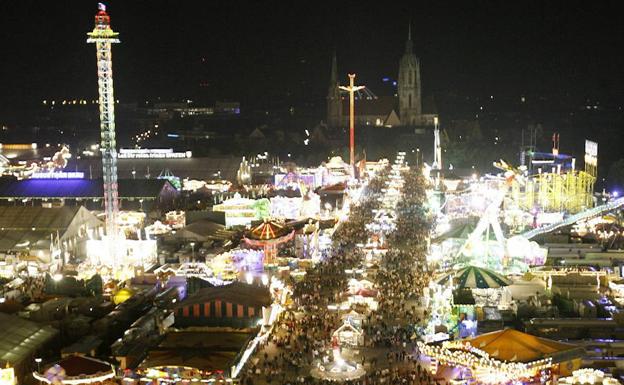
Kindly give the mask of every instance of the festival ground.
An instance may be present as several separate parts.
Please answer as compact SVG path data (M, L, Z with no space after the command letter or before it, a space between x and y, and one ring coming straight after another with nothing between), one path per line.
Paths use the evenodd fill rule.
M344 361L362 365L367 372L362 378L345 382L355 384L428 384L434 381L418 362L418 353L415 342L421 330L424 317L421 300L423 287L427 284L430 275L425 266L426 239L430 230L426 211L422 210L426 180L407 168L400 172L389 168L374 177L364 189L360 201L352 206L347 220L340 224L333 237L334 245L330 254L309 272L302 282L295 284L292 306L284 312L270 338L250 361L241 379L242 384L256 384L323 383L327 380L313 378L309 372L325 357L331 357L332 333L342 324L347 308L331 306L343 300L351 271L370 268L371 251L364 250L363 244L385 251L377 263L375 274L367 274L378 290L376 311L361 305L358 309L364 314L361 328L365 336L363 346L343 347L341 353ZM382 209L393 211L396 215L396 230L374 233L367 230L369 223L374 222L375 213ZM401 178L400 186L410 193L394 196L384 187L390 182L391 174Z

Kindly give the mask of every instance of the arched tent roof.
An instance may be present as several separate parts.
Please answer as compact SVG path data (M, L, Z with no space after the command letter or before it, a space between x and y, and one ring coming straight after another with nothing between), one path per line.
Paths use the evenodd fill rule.
M197 304L202 304L216 300L251 306L266 307L270 306L271 302L271 295L267 288L247 284L240 282L233 282L232 284L221 286L210 287L201 289L178 304L176 309Z
M499 360L514 362L529 362L550 357L556 362L563 352L575 354L581 357L582 353L580 349L574 345L538 337L512 329L507 329L479 335L475 337L464 340L472 346L485 352Z
M244 207L251 206L255 203L254 199L247 198L241 197L240 193L236 192L233 197L228 199L224 201L220 204L214 206L213 211L223 211L228 209Z

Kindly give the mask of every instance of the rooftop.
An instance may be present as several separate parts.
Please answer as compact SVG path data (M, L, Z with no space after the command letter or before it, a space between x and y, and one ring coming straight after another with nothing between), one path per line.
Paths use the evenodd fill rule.
M113 367L109 363L92 358L84 356L73 355L62 359L56 363L64 369L67 377L76 377L84 375L90 376L97 374L104 374L113 372Z
M0 206L0 227L2 231L7 230L33 230L31 229L61 230L66 229L71 223L80 210L84 210L84 208L79 207L67 207L69 206L51 208L47 208L36 206Z
M145 368L168 366L190 367L205 371L228 371L236 362L239 355L253 336L251 333L239 332L209 331L184 331L168 333L162 343L156 348L150 351L147 357L141 366Z
M552 357L554 362L561 362L556 359L564 353L576 353L580 358L583 354L583 350L574 345L538 337L512 329L506 329L480 335L476 337L463 340L470 343L473 347L484 351L492 357L502 361L519 362L529 362Z
M0 198L66 198L70 199L75 198L99 198L103 197L103 182L99 179L25 179L23 180L7 180L0 182ZM173 188L168 180L160 179L120 179L118 183L119 185L119 196L122 198L152 198L157 197L164 188Z
M271 303L271 297L268 289L264 287L256 286L238 282L234 282L228 285L218 286L201 289L181 302L178 306L188 306L194 304L200 304L216 300L251 306L269 306Z
M4 366L7 362L11 365L15 365L24 360L29 360L35 352L57 335L58 331L50 326L43 326L31 321L25 320L16 316L0 313L0 329L3 333L0 333L0 365Z

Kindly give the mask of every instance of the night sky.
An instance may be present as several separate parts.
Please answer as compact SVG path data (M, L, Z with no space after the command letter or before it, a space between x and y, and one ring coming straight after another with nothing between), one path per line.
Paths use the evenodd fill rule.
M375 6L365 6L366 2L320 1L297 2L277 1L142 1L115 0L107 2L113 28L120 33L122 44L114 46L115 96L123 101L190 99L209 102L215 100L239 100L246 106L259 106L270 100L290 100L294 103L321 99L325 95L332 51L337 50L340 73L355 71L361 83L374 84L385 76L396 77L410 19L416 53L420 56L424 94L443 93L471 96L493 95L514 98L523 95L567 95L581 99L588 97L607 105L621 106L624 93L623 68L624 34L618 2L578 1L439 1L381 2ZM92 30L97 1L21 1L0 1L0 17L3 51L0 63L1 109L5 113L38 103L43 99L94 99L97 94L95 59L95 47L86 44L86 32Z

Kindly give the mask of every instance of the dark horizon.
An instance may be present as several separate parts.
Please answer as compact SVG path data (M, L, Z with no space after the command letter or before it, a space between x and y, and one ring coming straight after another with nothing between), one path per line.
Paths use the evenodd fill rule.
M411 21L415 52L420 57L424 95L449 94L461 97L484 97L491 95L503 99L516 99L522 95L564 98L580 103L586 99L616 108L620 107L624 95L623 58L621 51L624 40L615 3L559 2L527 2L510 4L437 2L408 5L386 4L367 7L355 2L300 4L295 8L282 2L227 2L177 3L162 1L143 2L106 1L114 30L119 31L121 42L113 48L116 98L123 101L195 99L200 102L215 100L238 100L247 108L262 108L265 103L277 101L297 105L311 101L322 102L326 92L332 51L337 50L340 77L346 80L346 72L356 72L361 83L370 84L374 92L382 77L396 78L399 58L403 52L408 25ZM2 61L2 110L7 118L16 110L40 104L43 99L95 99L97 94L94 47L85 43L86 34L92 27L97 1L59 1L44 7L38 2L29 0L0 7L7 56Z

